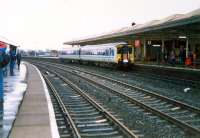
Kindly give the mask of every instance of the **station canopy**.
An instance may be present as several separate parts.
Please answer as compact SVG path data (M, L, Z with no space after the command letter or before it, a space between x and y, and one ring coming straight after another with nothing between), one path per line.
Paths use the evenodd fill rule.
M4 37L0 36L0 44L3 44L8 46L8 45L12 47L18 47L20 46L15 43L9 40Z
M123 28L106 33L98 35L83 39L70 41L68 42L64 42L64 44L69 45L82 45L80 46L88 45L106 43L115 42L119 42L145 38L148 39L176 39L182 36L189 38L200 38L200 8L198 9L193 11L186 14L176 14L172 15L160 20L153 20L144 24L136 24L132 26Z

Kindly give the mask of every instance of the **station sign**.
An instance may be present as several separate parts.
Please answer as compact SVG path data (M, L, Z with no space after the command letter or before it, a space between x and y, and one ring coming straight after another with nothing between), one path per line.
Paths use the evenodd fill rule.
M7 47L7 44L1 41L0 42L0 51L5 51Z

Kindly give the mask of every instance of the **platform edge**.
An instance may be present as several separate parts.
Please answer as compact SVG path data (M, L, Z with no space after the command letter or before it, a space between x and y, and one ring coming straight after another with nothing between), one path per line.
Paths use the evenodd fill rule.
M41 73L37 67L35 65L31 64L37 71L42 81L44 89L47 102L49 113L50 125L52 138L60 138L58 130L56 121L55 116L54 110L53 107L50 96L48 90L47 86L43 77Z

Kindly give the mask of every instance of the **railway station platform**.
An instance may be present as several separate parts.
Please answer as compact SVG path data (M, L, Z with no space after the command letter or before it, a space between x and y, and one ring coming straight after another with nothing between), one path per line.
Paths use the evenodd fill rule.
M49 96L47 87L41 74L38 69L34 66L26 62L25 64L27 68L27 74L26 78L27 84L27 89L24 96L23 100L21 104L13 126L9 136L9 138L58 138L59 136L58 130L57 127L53 108L51 102L50 96Z
M177 70L183 71L198 72L200 72L200 68L194 68L185 66L173 65L163 64L149 63L135 63L136 66L144 67L151 68L165 69L168 70L175 70L179 71Z
M188 84L187 82L188 86L190 82L195 84L195 85L198 85L199 83L200 74L200 69L198 68L194 68L186 66L175 65L161 64L143 63L135 63L134 70L137 71L142 72L148 74L156 74L161 77L164 78L178 79L179 80L185 82L188 80ZM194 83L197 82L198 84L196 84ZM196 87L198 86L194 86Z
M4 67L4 76L3 80L4 90L4 94L3 112L4 113L0 116L4 119L0 121L1 125L0 130L0 137L3 138L8 136L11 129L14 121L16 117L17 112L19 108L20 102L22 101L25 90L26 92L27 85L25 79L26 81L26 71L27 73L26 66L23 64L21 64L20 70L14 68L14 76L10 76L9 73L9 67L8 65L5 69Z

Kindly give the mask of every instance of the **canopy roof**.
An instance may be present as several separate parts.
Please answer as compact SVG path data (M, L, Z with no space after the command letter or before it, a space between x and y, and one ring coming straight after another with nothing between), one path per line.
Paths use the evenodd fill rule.
M0 42L2 43L6 43L4 44L10 45L15 47L19 47L20 46L15 43L9 40L4 37L0 36Z
M144 24L137 24L133 26L127 27L126 27L106 33L83 39L66 42L64 42L64 44L71 45L87 45L103 43L127 41L131 39L146 38L154 38L152 39L161 38L176 38L181 35L183 35L189 37L200 37L200 9L198 9L193 11L186 14L176 14L172 15L160 20L153 20Z

